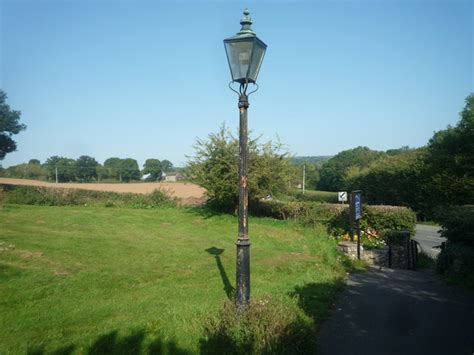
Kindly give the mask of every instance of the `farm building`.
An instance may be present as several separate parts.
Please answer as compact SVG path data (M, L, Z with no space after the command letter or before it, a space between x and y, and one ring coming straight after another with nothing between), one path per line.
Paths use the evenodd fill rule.
M174 182L184 180L184 178L182 174L178 172L170 172L165 174L163 174L163 180L166 182Z

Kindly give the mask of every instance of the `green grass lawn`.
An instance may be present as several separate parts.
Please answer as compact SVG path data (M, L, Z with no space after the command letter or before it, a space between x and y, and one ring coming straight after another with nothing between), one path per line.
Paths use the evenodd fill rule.
M219 311L235 285L235 242L237 231L237 219L228 215L209 215L198 209L170 208L149 210L90 207L54 207L6 205L0 211L0 353L98 353L117 347L123 352L160 353L165 348L170 353L199 353L204 321ZM294 223L253 217L250 221L251 251L251 281L253 298L270 296L285 302L298 304L306 316L318 324L324 317L346 273L332 239L328 239L323 230L303 229Z

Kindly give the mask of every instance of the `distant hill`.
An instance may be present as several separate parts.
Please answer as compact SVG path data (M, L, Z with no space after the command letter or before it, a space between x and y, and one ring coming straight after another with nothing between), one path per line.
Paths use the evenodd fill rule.
M292 159L293 163L298 165L300 164L309 163L314 164L321 165L333 157L334 156L299 156L297 157L293 157Z

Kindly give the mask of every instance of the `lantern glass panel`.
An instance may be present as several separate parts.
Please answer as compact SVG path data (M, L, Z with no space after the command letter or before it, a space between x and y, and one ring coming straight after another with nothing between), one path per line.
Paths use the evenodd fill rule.
M227 56L232 76L233 81L241 82L245 82L249 71L250 64L252 57L252 51L254 44L253 39L243 41L226 41L225 44Z
M254 45L251 62L248 74L249 82L256 82L257 77L263 60L266 48L265 43L264 45L262 41L256 40L254 44Z

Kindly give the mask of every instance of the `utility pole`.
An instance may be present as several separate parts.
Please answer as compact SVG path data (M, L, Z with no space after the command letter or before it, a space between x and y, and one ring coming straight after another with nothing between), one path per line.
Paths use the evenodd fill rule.
M59 168L55 167L55 178L57 184L58 182L58 169Z
M303 177L302 192L304 195L305 191L305 163L303 166Z

